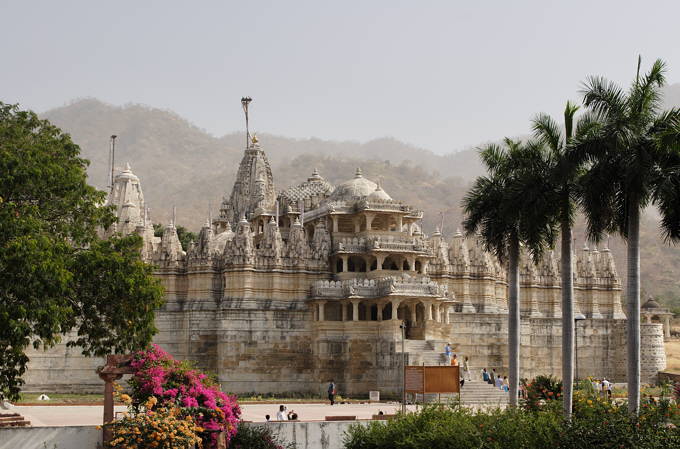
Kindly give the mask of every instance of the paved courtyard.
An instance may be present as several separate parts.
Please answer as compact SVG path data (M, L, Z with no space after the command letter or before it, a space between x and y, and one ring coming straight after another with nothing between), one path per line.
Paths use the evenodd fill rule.
M59 426L98 425L102 424L103 409L102 405L92 406L58 406L16 406L7 411L19 413L28 419L33 426ZM348 404L337 404L333 406L319 403L302 403L300 404L285 404L288 410L293 410L298 414L299 420L324 420L326 416L354 416L358 419L369 419L380 411L386 414L393 414L400 409L400 405L396 403ZM280 404L247 404L241 405L243 419L247 421L260 422L265 421L265 417L268 413L274 420ZM124 412L127 407L115 406L116 412ZM409 410L413 410L415 406L409 406Z

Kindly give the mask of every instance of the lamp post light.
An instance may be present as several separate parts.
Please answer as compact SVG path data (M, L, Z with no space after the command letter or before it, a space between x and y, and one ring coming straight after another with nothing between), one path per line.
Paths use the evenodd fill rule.
M581 313L577 313L579 314L574 315L574 330L575 352L575 378L579 380L578 359L578 322L586 319L585 315Z
M401 362L402 382L402 413L406 413L406 403L405 380L405 360L406 356L405 349L405 338L406 322L405 320L400 323L401 335L401 340L402 358Z

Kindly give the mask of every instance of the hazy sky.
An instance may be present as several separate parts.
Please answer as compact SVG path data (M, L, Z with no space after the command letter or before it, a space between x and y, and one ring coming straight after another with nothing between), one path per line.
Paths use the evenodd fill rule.
M67 1L0 0L0 100L41 111L64 104L75 98L90 96L118 105L133 102L173 110L217 136L243 128L239 97L251 95L253 129L292 137L361 140L390 136L443 153L507 135L527 134L529 119L539 110L559 115L566 99L579 100L578 85L589 74L602 74L625 84L633 78L637 55L642 54L647 67L659 56L669 63L668 81L680 82L680 1L520 1L303 1Z

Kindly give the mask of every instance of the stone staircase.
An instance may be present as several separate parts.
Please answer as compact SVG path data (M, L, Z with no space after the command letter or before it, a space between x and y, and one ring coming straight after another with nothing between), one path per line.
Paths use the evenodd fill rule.
M495 405L502 406L507 406L509 399L509 394L506 392L487 383L480 380L474 380L472 381L466 381L461 389L461 402L466 405L484 405L491 406Z
M485 382L475 376L479 377L479 373L473 373L473 380L465 382L461 390L460 400L465 405L504 406L508 404L508 393ZM445 365L446 361L444 350L447 341L431 340L405 340L404 349L407 354L406 363L410 365L440 366ZM459 400L457 394L427 394L423 402L446 402ZM458 359L463 362L465 355L458 353ZM419 401L424 399L419 394ZM402 347L398 345L398 351ZM464 375L461 370L461 377ZM451 342L455 348L455 343Z
M444 354L444 348L447 342L435 340L405 340L404 348L407 355L406 361L408 365L427 366L436 366L445 365L446 362ZM398 351L400 351L401 345L397 345Z

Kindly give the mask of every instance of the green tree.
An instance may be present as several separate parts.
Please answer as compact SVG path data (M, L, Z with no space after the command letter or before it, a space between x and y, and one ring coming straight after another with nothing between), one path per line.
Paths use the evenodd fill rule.
M598 132L573 141L573 160L586 162L588 171L583 177L581 201L587 220L589 238L599 240L605 232L619 233L627 242L627 376L629 409L633 414L639 411L640 394L640 212L650 204L656 205L661 216L660 227L666 241L677 241L680 237L680 112L677 108L660 112L660 89L665 83L665 63L658 59L647 74L641 76L639 58L636 78L627 91L603 77L589 77L583 86L584 104L603 121Z
M184 251L187 251L192 241L196 242L198 237L197 234L188 230L184 226L176 226L176 231L181 244ZM165 227L161 224L157 223L153 224L154 232L154 236L158 237L162 237Z
M551 151L551 165L549 174L550 188L557 199L556 218L560 224L561 246L561 285L562 307L562 373L564 388L564 413L566 418L571 417L574 373L574 340L575 330L574 313L572 245L572 230L576 208L578 185L577 185L582 165L570 159L567 150L575 132L577 138L583 138L599 129L599 123L595 114L584 114L577 123L576 130L574 130L574 117L579 107L567 102L564 113L564 133L556 121L546 114L539 114L533 121L532 126L535 137L543 142Z
M462 201L465 214L464 227L468 234L479 232L487 248L503 261L508 261L508 293L509 373L510 405L516 407L519 382L519 345L520 307L519 272L520 244L524 244L535 260L539 259L547 243L553 243L556 237L557 227L555 209L555 196L545 175L550 169L550 155L541 141L519 142L506 138L503 146L490 145L480 150L481 158L488 171L488 176L478 177Z
M47 348L58 343L64 334L74 332L77 336L69 345L82 347L84 354L100 356L112 352L122 352L146 346L155 330L153 325L154 309L162 305L162 287L151 275L151 269L140 261L141 238L135 236L101 241L97 236L98 230L112 224L115 219L109 207L101 207L106 195L88 185L86 171L87 161L79 157L79 149L65 133L28 111L21 111L15 106L0 103L0 397L17 399L28 361L26 350L30 346Z

